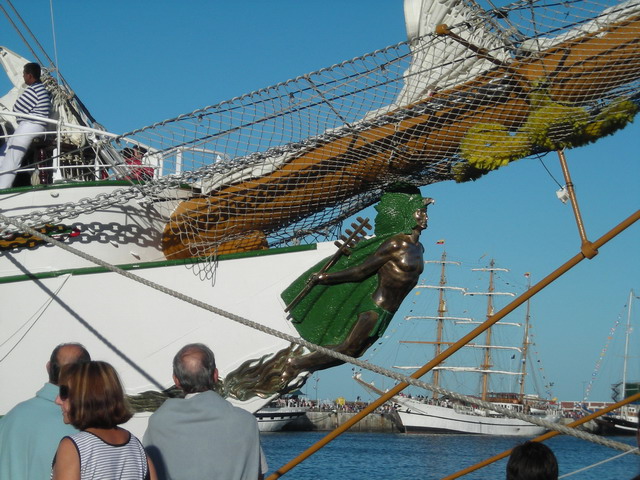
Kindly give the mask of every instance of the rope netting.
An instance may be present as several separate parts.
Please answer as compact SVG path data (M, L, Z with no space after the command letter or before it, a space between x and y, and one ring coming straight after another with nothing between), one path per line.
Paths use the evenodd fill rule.
M255 92L136 130L101 145L111 151L139 145L145 150L141 163L151 168L143 182L129 187L126 196L157 197L172 201L175 208L164 229L162 249L167 258L199 257L332 238L343 220L378 200L387 187L398 182L422 186L445 180L470 181L512 161L545 152L584 145L627 125L638 111L640 67L640 1L521 1L485 11L470 0L424 5L416 14L415 25L408 27L410 40ZM107 166L110 176L131 179L122 172L129 168L122 159ZM100 205L123 202L119 194L100 198Z
M403 43L125 135L161 156L162 174L174 175L195 190L194 197L180 206L169 223L165 252L175 256L207 255L235 238L250 238L251 246L280 244L304 237L329 233L332 226L377 200L386 186L399 181L422 185L449 179L465 181L517 159L537 153L588 143L625 125L637 111L640 58L638 46L640 5L637 1L606 5L584 1L562 2L519 2L493 11L483 11L473 4L448 6L439 18L451 22L446 33L432 31L407 43Z

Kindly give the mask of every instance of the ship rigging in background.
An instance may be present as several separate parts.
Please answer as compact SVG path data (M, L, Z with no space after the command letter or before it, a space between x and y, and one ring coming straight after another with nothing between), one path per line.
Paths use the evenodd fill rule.
M611 399L615 402L640 392L640 379L632 376L638 374L637 368L630 370L629 359L636 359L634 365L638 365L637 348L630 348L630 339L633 339L632 305L634 301L640 297L636 296L632 288L629 294L627 305L623 353L623 360L620 381L612 385L613 394ZM626 405L613 413L599 417L596 421L601 432L606 435L637 435L640 427L639 420L640 407L637 403ZM631 342L631 347L637 346L637 340L635 343ZM632 356L632 352L636 352L636 356Z
M407 433L467 433L491 435L534 436L544 432L545 428L473 404L473 398L494 404L499 407L538 417L549 422L557 422L560 417L560 411L554 402L539 395L527 393L527 380L533 378L527 368L530 361L530 306L527 302L524 322L500 321L488 330L480 343L466 344L466 352L456 354L448 361L433 368L431 384L436 388L445 386L444 377L456 375L458 386L480 385L478 390L468 395L470 402L462 402L434 391L430 396L396 396L397 412ZM464 314L457 316L448 314L452 304L456 312L461 310L455 301L449 301L448 293L464 296L483 296L487 298L486 309L487 318L494 314L495 298L502 296L514 296L513 292L501 292L495 290L495 274L508 273L507 269L496 267L493 260L485 267L471 270L489 275L486 291L473 291L447 283L446 266L460 266L460 262L447 260L447 253L443 251L441 259L424 263L440 265L440 281L438 285L417 285L416 290L436 290L438 294L438 306L435 315L414 314L405 317L405 326L414 323L413 334L421 339L399 340L409 350L419 349L423 354L421 364L438 355L467 331L482 323ZM419 366L396 365L392 368L404 370L417 370ZM418 328L415 323L435 323L435 328ZM514 385L510 390L495 390L496 385ZM517 330L520 334L498 334L499 330ZM511 378L517 381L495 381L496 376ZM357 375L356 380L366 388L372 388ZM479 375L479 380L466 374ZM500 338L504 341L498 344L495 338ZM509 338L513 343L504 343ZM446 388L451 389L450 381Z

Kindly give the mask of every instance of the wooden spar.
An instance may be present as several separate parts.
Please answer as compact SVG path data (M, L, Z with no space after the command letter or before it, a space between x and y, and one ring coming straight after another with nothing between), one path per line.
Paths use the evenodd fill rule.
M599 98L610 90L640 77L640 16L635 16L559 44L540 52L532 52L530 56L515 59L510 65L498 67L463 84L437 92L430 97L408 106L415 116L354 133L347 129L342 137L301 153L285 162L281 167L262 176L219 188L204 196L186 200L176 208L164 230L162 243L164 255L170 259L191 258L190 245L210 245L210 253L228 253L266 247L266 234L328 208L338 205L344 200L382 185L381 179L396 174L430 171L427 183L451 178L450 169L464 136L472 126L485 123L500 124L515 130L525 122L531 110L527 95L534 83L544 78L550 100L557 102L584 103ZM475 98L477 103L460 102L462 98Z

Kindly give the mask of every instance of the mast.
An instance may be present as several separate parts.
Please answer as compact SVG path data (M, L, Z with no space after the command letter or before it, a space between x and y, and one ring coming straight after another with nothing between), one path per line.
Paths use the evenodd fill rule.
M483 401L486 401L488 388L489 374L486 370L490 369L492 366L491 348L487 347L491 345L492 329L490 328L486 331L485 341L486 347L484 355L484 361L482 367L486 372L482 374L482 388L481 397ZM490 263L490 276L488 292L487 311L486 318L489 319L494 313L493 307L492 294L494 291L494 272L493 268L495 264L493 258Z
M522 346L521 375L519 382L520 382L520 391L519 395L521 404L524 400L527 362L528 355L529 339L530 315L530 299L528 299L526 303L526 311L524 331ZM527 274L528 283L527 286L528 291L531 287L531 282L530 275Z
M428 260L424 262L425 264L434 263L441 263L440 280L438 285L419 285L414 288L438 289L439 295L437 316L406 316L405 320L420 319L429 319L436 320L436 337L435 341L400 341L400 343L408 343L431 344L435 344L435 356L439 355L443 350L443 345L449 345L451 342L444 342L443 337L445 320L462 321L469 322L471 318L461 317L446 317L447 307L445 292L447 290L453 290L465 292L465 288L447 286L446 269L446 265L451 264L460 266L460 262L446 260L447 256L445 249L442 254L440 260ZM432 384L439 387L440 379L440 369L436 368L432 370ZM434 391L432 398L437 400L438 394Z
M629 338L631 330L631 310L634 293L632 288L629 295L628 303L627 322L625 336L625 344L623 362L622 385L622 394L623 398L626 397L626 390L627 368L628 354L629 342Z
M445 320L451 320L458 324L468 325L481 323L470 318L446 316L447 308L445 290L454 290L461 291L465 295L484 295L488 296L487 311L487 319L494 314L493 296L498 295L515 296L510 292L495 292L494 279L495 272L506 272L510 270L495 267L495 260L491 260L489 268L472 269L472 271L482 271L490 273L488 291L476 292L468 292L465 288L448 286L446 276L446 264L460 265L460 262L446 261L446 252L442 252L441 260L425 261L425 263L441 263L440 285L419 285L414 288L439 289L439 298L437 316L406 316L404 320L425 319L436 320L436 330L435 341L402 340L398 343L405 344L425 344L434 345L436 355L442 352L444 346L453 344L444 340L444 324ZM492 344L491 329L488 329L484 344L469 343L465 347L483 349L485 358L479 367L454 367L441 365L433 368L432 375L432 383L439 387L440 377L440 371L448 371L471 372L482 375L482 399L486 401L489 391L489 375L494 374L516 375L523 376L523 371L504 371L493 370L492 350L515 350L522 353L524 348L517 346L500 346ZM509 326L522 327L522 323L513 323L500 321L495 326ZM393 368L412 370L419 368L418 366L395 366ZM528 343L528 329L522 342ZM433 393L433 399L437 398L437 394Z
M437 314L438 317L436 321L437 326L436 331L436 335L435 356L439 356L442 351L442 346L444 323L444 316L447 311L446 302L444 294L444 287L446 284L446 276L445 272L446 260L446 250L444 250L441 257L441 269L439 294L439 300ZM439 386L440 370L434 370L432 376L432 381L435 386ZM437 392L434 392L432 396L435 399L439 398Z
M495 260L491 259L489 268L472 269L472 271L478 271L489 272L489 286L487 292L477 292L465 293L468 295L477 295L475 294L487 295L488 299L487 304L487 311L486 318L488 319L494 314L493 303L493 295L511 295L513 294L494 291L494 276L496 271L508 272L509 270L501 268L495 268ZM492 348L491 340L492 334L492 327L486 330L485 343L485 349L482 367L482 378L481 399L486 402L489 383L490 370L493 365L491 352Z

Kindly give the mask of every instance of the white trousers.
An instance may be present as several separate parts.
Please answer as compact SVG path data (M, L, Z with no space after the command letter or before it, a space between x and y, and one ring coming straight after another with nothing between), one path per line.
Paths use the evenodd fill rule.
M16 175L16 170L19 169L21 161L34 138L39 136L46 128L45 126L25 121L19 123L15 132L0 149L0 189L11 188Z

